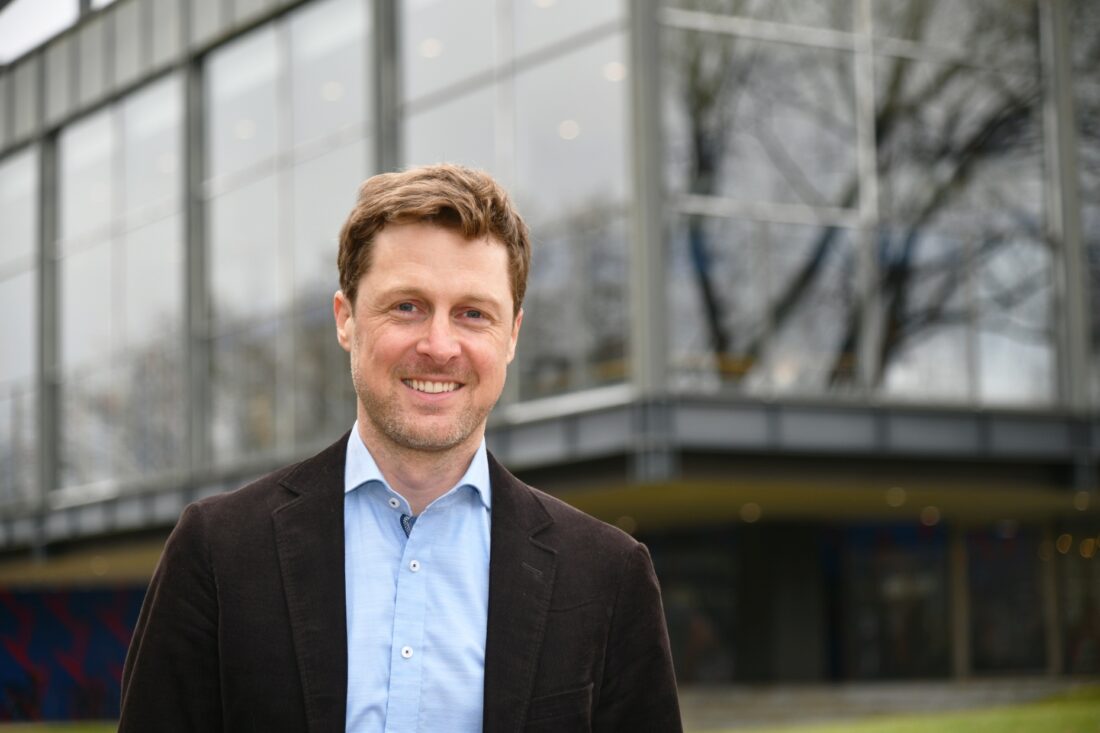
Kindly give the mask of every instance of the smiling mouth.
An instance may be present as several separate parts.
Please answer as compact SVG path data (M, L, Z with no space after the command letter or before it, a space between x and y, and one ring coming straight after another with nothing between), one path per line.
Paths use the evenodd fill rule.
M407 386L417 391L430 394L434 394L452 392L463 386L456 382L440 382L412 379L403 379L402 382Z

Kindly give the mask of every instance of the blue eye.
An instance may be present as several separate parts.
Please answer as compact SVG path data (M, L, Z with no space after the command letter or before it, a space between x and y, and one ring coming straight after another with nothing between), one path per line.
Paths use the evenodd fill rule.
M405 302L406 303L400 303L397 307L397 309L403 312L412 312L415 310L415 306L413 304Z
M466 317L475 319L479 319L483 318L483 313L478 310L469 310L465 312Z

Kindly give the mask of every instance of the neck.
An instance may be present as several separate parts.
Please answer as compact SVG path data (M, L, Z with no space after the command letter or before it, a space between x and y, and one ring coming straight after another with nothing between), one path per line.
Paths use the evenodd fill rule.
M389 486L409 503L414 516L420 514L426 507L453 487L469 468L483 437L484 428L476 431L460 444L449 449L436 451L417 450L401 446L381 435L370 426L370 422L361 417L358 424L359 435Z

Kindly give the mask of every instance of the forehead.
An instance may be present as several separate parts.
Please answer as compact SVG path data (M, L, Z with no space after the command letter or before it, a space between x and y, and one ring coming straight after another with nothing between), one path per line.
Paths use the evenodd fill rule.
M492 237L468 239L451 229L428 223L387 224L375 237L370 266L364 276L364 282L375 288L415 286L443 292L455 290L477 290L484 298L511 300L511 287L508 251L504 244Z

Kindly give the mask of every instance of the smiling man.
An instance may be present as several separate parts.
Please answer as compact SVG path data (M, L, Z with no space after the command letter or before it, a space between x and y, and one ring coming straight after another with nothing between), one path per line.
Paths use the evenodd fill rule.
M260 479L247 487L188 506L170 537L143 606L124 670L121 731L354 731L427 733L485 731L680 731L678 702L658 588L647 550L632 538L515 479L486 452L485 422L502 390L521 330L530 248L526 227L505 193L486 173L441 164L373 177L364 184L342 233L338 260L341 290L333 297L337 340L349 352L358 416L351 431L318 455Z

